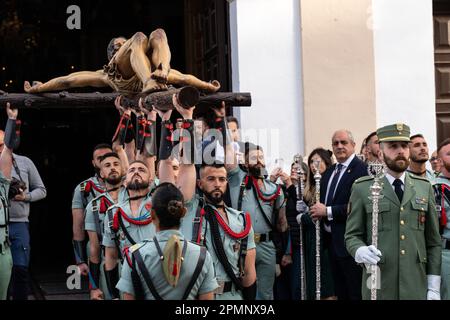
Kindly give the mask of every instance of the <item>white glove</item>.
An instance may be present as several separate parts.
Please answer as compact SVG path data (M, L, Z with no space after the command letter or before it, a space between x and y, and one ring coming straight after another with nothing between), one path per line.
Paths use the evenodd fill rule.
M309 212L309 208L304 201L297 201L296 204L296 211L300 213L304 213L304 214Z
M433 275L427 275L428 288L427 293L427 300L441 300L440 296L440 292L441 276Z
M367 265L377 265L378 261L380 261L381 252L375 246L371 245L369 246L363 246L357 249L357 250L355 254L355 261L358 263L363 263Z

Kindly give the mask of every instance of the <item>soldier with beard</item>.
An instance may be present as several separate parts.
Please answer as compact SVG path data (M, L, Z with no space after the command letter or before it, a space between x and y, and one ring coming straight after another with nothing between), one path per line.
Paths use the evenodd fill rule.
M104 155L100 161L101 168L100 171L100 177L104 180L106 189L104 193L95 198L87 205L85 213L85 229L88 233L89 239L89 269L91 274L90 285L90 290L91 299L96 300L110 297L107 294L104 270L103 252L101 252L101 245L103 237L104 228L103 224L107 209L114 204L123 202L127 196L126 191L122 186L123 169L118 153L111 152Z
M85 213L85 209L87 205L91 200L104 192L105 186L103 179L99 176L100 166L100 161L106 153L112 152L111 146L107 144L100 144L94 147L93 154L92 164L95 170L95 175L77 185L73 194L72 205L73 233L73 246L75 255L76 263L78 266L81 274L87 276L89 269L87 265L86 249L83 243L85 238L84 225Z
M372 239L371 225L373 206L372 202L369 198L370 188L374 180L369 176L360 178L354 183L348 209L349 213L345 235L346 247L357 263L365 264L368 272L363 272L362 291L363 299L370 299L370 265L379 265L380 289L377 293L378 299L387 300L405 299L410 300L433 300L440 299L441 266L441 243L433 191L430 183L424 178L405 172L409 164L409 127L403 124L396 124L379 128L377 132L383 157L388 170L382 180L382 197L379 202L378 248L371 245Z
M376 132L373 132L369 134L365 140L366 144L366 148L367 156L366 158L367 162L372 162L379 161L380 153L379 143L378 138L376 134Z
M250 143L245 143L245 166L240 166L233 164L227 166L231 200L233 208L250 213L253 226L255 232L256 254L256 266L258 295L258 299L267 300L273 300L273 287L275 279L276 267L276 250L273 240L275 231L283 232L287 230L287 222L285 212L285 203L284 194L279 185L273 183L267 178L265 166L264 154L261 147ZM227 158L234 159L234 155Z
M185 237L193 242L205 247L211 255L219 287L215 292L215 299L222 300L254 300L256 293L255 248L251 219L249 213L236 210L224 204L224 196L227 186L227 172L223 164L203 164L200 169L200 178L197 184L203 195L202 197L195 193L196 189L196 172L194 164L194 152L188 153L189 149L193 150L193 136L194 123L192 116L194 107L187 109L183 109L174 96L173 103L176 109L184 118L182 126L184 130L181 162L177 182L186 202L187 213L182 221L180 230ZM169 134L163 126L161 137L160 160L160 182L174 182L172 163L169 156L173 146L165 136ZM224 105L215 111L218 118L218 124L225 133ZM170 116L170 111L160 114L164 124ZM227 149L232 149L228 142Z
M151 174L145 163L139 160L136 160L129 165L125 181L126 190L128 191L127 199L120 203L110 206L106 212L104 227L104 234L102 243L105 248L105 270L106 282L109 293L113 299L119 299L119 292L116 286L119 279L119 274L118 259L122 260L124 250L127 250L131 246L146 239L152 238L155 234L155 230L151 216L151 203L150 188Z
M429 180L433 185L435 181L435 175L430 170L426 169L426 163L429 159L429 152L428 145L422 134L418 134L411 136L409 145L410 155L410 164L407 171L415 175L423 177Z
M441 167L441 173L436 178L434 187L437 207L438 212L440 216L440 223L442 238L442 277L441 296L443 300L450 300L450 275L448 271L450 268L450 138L448 138L439 145L437 152Z

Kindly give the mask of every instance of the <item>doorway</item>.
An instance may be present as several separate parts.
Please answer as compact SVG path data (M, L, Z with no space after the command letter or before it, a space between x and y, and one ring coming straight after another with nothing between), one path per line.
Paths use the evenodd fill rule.
M104 0L95 1L35 1L4 0L0 13L0 89L9 92L23 92L23 81L44 80L76 71L101 69L107 62L106 47L111 38L118 36L131 37L137 30L149 35L155 28L164 28L168 37L172 55L171 64L173 68L193 74L205 80L218 79L222 85L222 91L227 91L230 86L228 31L228 2L215 0L161 0L124 2L120 5ZM94 174L91 162L93 147L99 143L110 142L120 118L114 108L88 108L80 106L75 108L20 109L19 117L22 121L21 144L17 152L33 160L47 188L47 198L32 204L30 216L31 248L31 268L34 279L38 279L46 297L60 298L64 296L60 287L53 285L65 281L67 267L73 263L71 201L73 191L77 184ZM66 28L67 7L75 2L81 8L81 30L70 30ZM204 28L193 34L194 20L208 24L208 34ZM111 91L88 88L70 91L76 92ZM194 44L204 43L202 52L193 50ZM0 114L0 124L6 122L6 114ZM207 38L215 41L213 47ZM196 10L191 10L195 2ZM42 285L46 280L48 285Z

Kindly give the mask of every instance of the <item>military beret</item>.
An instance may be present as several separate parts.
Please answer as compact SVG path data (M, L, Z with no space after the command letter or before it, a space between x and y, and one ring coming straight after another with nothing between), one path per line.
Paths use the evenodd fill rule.
M379 142L397 141L401 141L410 142L410 129L408 125L400 123L396 124L394 124L382 127L378 129L377 130L377 134Z

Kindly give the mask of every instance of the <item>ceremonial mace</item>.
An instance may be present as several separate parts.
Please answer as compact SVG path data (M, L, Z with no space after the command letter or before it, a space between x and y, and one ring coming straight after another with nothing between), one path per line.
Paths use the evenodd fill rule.
M378 249L378 228L379 200L383 198L383 195L381 195L382 187L380 181L384 175L385 168L384 164L376 161L368 163L368 173L374 180L374 181L370 188L370 194L369 199L372 200L372 245ZM371 300L377 300L378 276L378 265L371 265Z
M316 300L321 300L321 271L320 250L320 243L321 239L320 230L320 223L319 219L315 221L316 241L316 296ZM315 172L314 176L315 184L315 202L320 204L320 179L321 181L320 166L321 161L322 160L318 159L313 161L314 170Z
M300 272L301 295L301 300L306 300L306 285L305 268L305 264L303 236L303 225L301 219L305 212L298 212L300 215L300 219L298 219L299 225L299 234L300 240L299 238L300 254L300 268L301 274ZM298 154L294 156L294 161L297 165L297 177L298 181L296 186L297 196L297 204L296 208L300 208L300 206L305 206L303 199L304 187L304 183L303 178L305 174L302 167L302 155Z

